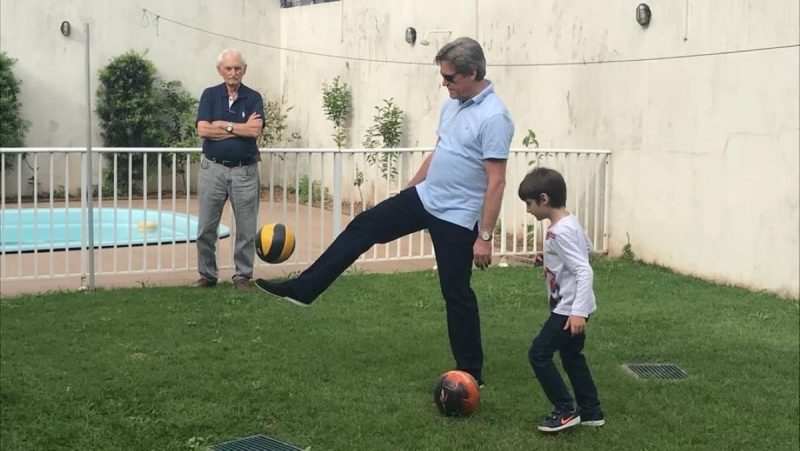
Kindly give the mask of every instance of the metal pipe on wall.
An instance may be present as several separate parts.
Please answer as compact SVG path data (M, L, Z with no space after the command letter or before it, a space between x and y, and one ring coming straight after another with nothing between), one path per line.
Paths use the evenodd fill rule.
M91 89L90 52L90 27L87 22L84 27L85 33L85 76L86 98L86 146L87 150L86 161L86 188L84 194L86 196L87 208L88 230L88 251L87 255L88 259L88 289L95 290L94 245L93 191L92 178L92 122Z

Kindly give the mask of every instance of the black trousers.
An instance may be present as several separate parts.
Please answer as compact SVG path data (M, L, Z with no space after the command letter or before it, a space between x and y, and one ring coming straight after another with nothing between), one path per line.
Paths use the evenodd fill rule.
M404 189L398 194L357 215L317 260L296 279L293 288L302 298L314 299L320 294L361 255L377 243L387 243L403 236L425 229L429 231L436 257L441 291L446 304L448 331L452 353L458 369L466 371L480 380L483 361L479 315L477 299L470 285L473 260L473 246L477 236L477 226L472 230L438 219L425 210L415 188Z
M571 410L574 406L574 402L558 371L553 362L553 356L555 352L559 352L563 367L568 376L574 391L578 406L581 410L592 411L600 407L597 391L587 362L582 352L586 338L585 334L571 336L569 330L563 330L568 317L563 315L551 313L529 350L529 362L547 397L556 409L563 410Z

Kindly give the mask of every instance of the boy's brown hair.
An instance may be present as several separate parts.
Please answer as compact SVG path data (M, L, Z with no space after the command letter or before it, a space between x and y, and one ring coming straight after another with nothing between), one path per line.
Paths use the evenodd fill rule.
M519 198L523 201L531 200L535 201L537 205L540 203L542 194L547 194L550 200L549 206L553 208L561 208L566 206L567 190L565 181L561 174L557 171L549 168L541 167L537 167L526 175L520 184L518 191Z

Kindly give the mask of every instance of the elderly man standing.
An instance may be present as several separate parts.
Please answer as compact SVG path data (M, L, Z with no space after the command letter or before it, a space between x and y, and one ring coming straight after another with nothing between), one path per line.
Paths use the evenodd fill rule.
M236 229L234 259L235 268L234 287L237 291L247 291L252 277L255 252L254 242L257 229L257 219L260 196L260 187L258 166L259 154L256 139L262 131L264 112L261 94L241 83L248 67L240 52L230 49L222 52L217 59L217 70L224 82L205 89L200 99L197 115L197 133L203 140L203 155L198 178L199 219L197 242L199 279L192 285L196 287L213 287L218 282L218 270L216 258L216 246L218 239L218 228L225 201L230 200L234 213Z

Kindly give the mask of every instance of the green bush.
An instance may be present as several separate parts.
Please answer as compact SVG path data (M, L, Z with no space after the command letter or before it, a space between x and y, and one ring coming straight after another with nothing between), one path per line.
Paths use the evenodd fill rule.
M22 147L24 144L24 138L29 126L29 122L23 119L21 115L21 104L18 97L20 90L21 81L17 80L12 69L17 60L11 58L4 52L0 52L0 147ZM14 165L15 158L6 158L6 167L8 168Z
M374 107L377 113L373 118L373 125L368 128L365 134L363 145L366 149L379 147L388 148L396 148L400 146L402 134L403 117L404 112L394 104L394 99L383 99L384 105ZM365 155L369 165L378 165L383 177L388 180L394 180L398 173L397 162L398 156L397 152L376 152Z
M100 119L101 134L105 147L193 147L199 145L194 122L197 100L182 88L180 81L164 81L158 78L155 66L143 53L129 51L115 58L99 72L100 85L97 92L97 113ZM118 162L118 186L121 190L134 189L139 193L141 187L127 187L128 171L128 158L132 159L132 176L134 183L141 183L144 171L144 158L142 154L120 154ZM186 158L179 155L176 171L184 175ZM157 163L157 158L147 158L148 169L154 168ZM113 168L109 165L106 170L106 179L111 180ZM169 167L172 163L172 158L166 158L162 161ZM111 160L113 155L108 154L107 158Z

